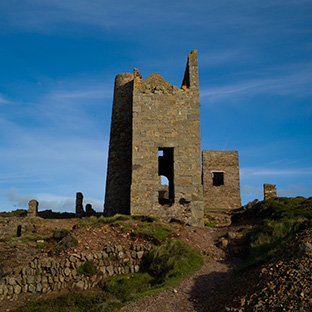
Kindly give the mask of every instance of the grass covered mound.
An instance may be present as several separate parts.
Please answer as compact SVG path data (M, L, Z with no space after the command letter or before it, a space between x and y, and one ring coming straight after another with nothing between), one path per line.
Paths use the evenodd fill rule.
M311 225L312 215L312 197L307 199L302 197L290 198L280 197L250 204L243 209L238 210L232 217L233 223L238 222L246 222L250 221L259 224L246 234L249 241L249 253L245 262L239 267L240 269L266 261L277 251L281 249L301 230Z
M148 240L157 245L159 245L166 241L166 240L175 236L175 232L173 228L162 223L155 217L147 216L138 216L118 215L114 215L116 216L106 218L104 217L97 218L95 217L85 218L80 221L78 226L93 226L106 225L108 224L112 227L118 227L121 231L130 233L130 237L139 237Z
M281 197L277 197L266 200L258 202L254 202L250 203L243 207L239 209L235 210L237 212L231 217L233 223L239 222L243 220L257 219L268 219L272 220L291 219L296 219L301 218L308 219L312 219L312 197L308 198L300 197L293 198Z

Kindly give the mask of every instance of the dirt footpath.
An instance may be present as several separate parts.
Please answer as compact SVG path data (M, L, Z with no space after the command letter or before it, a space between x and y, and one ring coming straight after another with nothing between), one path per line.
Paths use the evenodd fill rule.
M178 287L172 290L163 292L155 296L145 298L137 302L132 303L123 309L123 311L132 312L195 312L208 311L207 308L209 301L214 299L218 295L225 291L230 284L236 280L232 273L234 267L238 265L240 261L238 258L227 256L223 250L217 246L221 239L230 231L234 232L240 229L238 228L223 226L212 228L184 228L181 234L181 239L189 244L194 248L200 250L206 255L204 263L201 269L188 278L182 281Z

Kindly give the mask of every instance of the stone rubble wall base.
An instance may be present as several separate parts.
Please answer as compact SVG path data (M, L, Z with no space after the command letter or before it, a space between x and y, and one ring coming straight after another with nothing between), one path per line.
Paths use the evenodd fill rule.
M151 245L137 246L132 246L129 250L125 250L121 245L116 246L106 246L103 252L91 253L69 254L66 258L61 260L52 258L44 259L34 258L28 265L19 268L0 279L0 300L11 299L17 299L21 293L47 293L56 292L66 288L74 288L82 290L90 289L94 287L103 279L114 275L138 272L142 264L142 260L146 257L151 248ZM78 272L79 268L88 261L92 261L97 270L96 274L89 276Z

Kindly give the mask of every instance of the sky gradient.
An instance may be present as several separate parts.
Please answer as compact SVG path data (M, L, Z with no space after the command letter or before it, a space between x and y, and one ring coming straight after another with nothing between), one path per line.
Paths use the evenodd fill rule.
M193 49L198 49L200 84L202 149L219 150L239 150L240 161L241 193L243 205L256 198L263 199L262 183L277 184L278 196L312 196L312 2L303 0L274 0L261 2L253 0L206 1L202 0L187 1L181 0L151 2L144 0L122 1L74 0L0 0L0 211L8 211L19 208L27 208L29 199L38 199L40 210L74 211L76 191L85 195L84 203L92 203L97 212L103 210L104 194L114 79L117 74L138 68L144 79L156 71L173 85L181 86L188 53Z

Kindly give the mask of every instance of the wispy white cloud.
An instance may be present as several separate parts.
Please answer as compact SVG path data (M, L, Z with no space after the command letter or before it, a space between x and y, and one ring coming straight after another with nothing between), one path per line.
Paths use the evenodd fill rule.
M302 184L297 185L293 184L294 185L289 185L285 188L280 189L278 187L277 189L277 195L282 197L299 196L306 196L306 194L310 194L307 196L311 196L312 194L312 188L310 187L308 187Z
M5 104L9 104L12 102L7 99L1 94L0 95L0 106Z
M261 199L263 195L263 191L262 187L256 187L246 184L241 187L241 192L242 196L250 198L248 199L250 200L257 199Z
M143 0L129 1L123 0L119 0L112 2L94 0L92 1L83 0L69 1L63 1L55 0L51 1L41 0L28 0L23 3L13 0L8 4L2 4L2 10L7 12L6 20L10 19L16 26L41 32L50 32L54 30L62 29L66 30L66 25L71 24L73 27L67 30L72 31L77 24L84 25L89 25L104 29L111 29L115 28L127 30L127 26L140 27L148 22L157 21L169 21L174 22L176 19L169 15L171 11L176 17L181 16L181 11L185 11L183 18L187 13L184 6L175 2L171 3L167 2L162 5L160 3L152 8Z
M200 53L199 55L199 59L200 67L202 68L206 67L206 66L210 68L213 66L220 66L220 65L224 66L231 62L235 62L239 61L244 62L248 56L246 56L250 53L241 47L237 47L239 48L231 48L230 50L226 50L222 49L218 51L204 51L204 53ZM242 55L244 55L244 59L243 60Z
M191 24L202 29L231 28L245 29L247 24L249 33L256 33L265 29L264 25L274 26L278 25L282 31L286 27L285 20L277 9L289 12L289 18L296 19L296 14L290 15L294 11L310 7L310 3L302 1L272 1L268 4L257 1L243 1L239 0L229 1L225 4L219 1L208 1L198 0L191 2L185 0L173 1L158 1L156 6L143 0L128 1L124 0L117 0L112 2L96 0L82 0L68 1L55 0L51 1L43 0L26 0L22 2L15 0L7 2L3 1L0 5L1 10L6 13L5 20L13 23L17 26L42 32L50 32L54 30L73 31L75 25L89 25L108 30L117 29L127 31L137 28L146 27L157 24L158 29L162 25L185 25L185 21L192 20ZM277 15L268 13L276 10ZM260 18L265 13L266 19ZM68 27L70 23L72 27Z
M268 72L266 77L259 79L250 78L226 85L208 88L204 86L201 90L201 97L209 97L209 102L225 102L229 99L240 99L244 97L249 97L260 94L290 96L299 98L312 95L312 89L309 87L312 83L312 79L311 74L312 66L311 62L303 65L298 63L297 67L293 65L287 68L277 69L273 72ZM266 75L264 70L261 75ZM277 72L284 72L282 74Z
M80 100L83 101L88 100L88 101L96 99L112 99L112 84L103 84L98 81L94 80L77 80L75 81L69 81L61 82L58 87L52 90L47 94L47 98L54 99L52 100L62 101L75 100L78 105L81 103L76 101Z
M308 175L312 175L312 168L310 167L304 168L290 169L286 169L266 168L246 168L246 167L240 169L241 176L249 176L253 175L264 176L297 176Z

